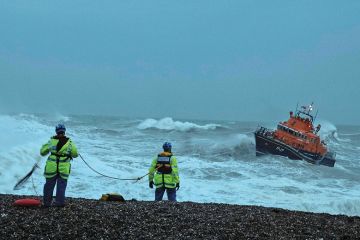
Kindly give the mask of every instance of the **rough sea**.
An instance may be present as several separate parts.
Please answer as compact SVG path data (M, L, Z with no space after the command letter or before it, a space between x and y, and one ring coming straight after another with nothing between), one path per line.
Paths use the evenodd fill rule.
M337 153L335 167L317 166L303 161L274 156L255 157L255 147L254 132L259 125L275 129L277 123L238 122L234 121L198 121L174 119L169 117L160 119L131 119L116 117L88 116L79 116L15 114L16 115L0 115L0 193L9 194L41 195L44 182L43 172L46 158L39 155L40 148L54 133L54 126L58 123L64 123L67 128L67 134L76 144L81 155L97 171L110 176L122 178L136 178L146 174L153 158L160 152L163 142L168 141L173 144L173 153L177 156L181 183L177 201L210 202L249 205L256 205L322 213L353 215L360 216L360 126L337 126L328 121L321 120L314 122L323 125L320 134L331 149ZM121 181L100 176L88 168L79 157L73 160L66 196L97 199L104 193L115 192L122 194L125 198L149 201L154 199L154 190L149 188L147 176L139 181ZM13 190L14 184L28 172L37 161L40 161L40 167L20 190Z

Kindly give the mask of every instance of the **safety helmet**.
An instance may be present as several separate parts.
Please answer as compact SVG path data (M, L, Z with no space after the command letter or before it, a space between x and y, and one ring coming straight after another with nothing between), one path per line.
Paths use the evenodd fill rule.
M165 151L170 151L172 147L171 143L169 142L165 142L163 145L164 152Z
M58 135L60 133L65 133L66 129L66 128L64 124L58 124L57 126L56 124L55 131Z

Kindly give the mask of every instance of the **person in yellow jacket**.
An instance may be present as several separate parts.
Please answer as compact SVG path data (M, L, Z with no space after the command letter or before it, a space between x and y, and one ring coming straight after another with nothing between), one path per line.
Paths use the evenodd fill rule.
M56 191L56 197L54 205L61 207L65 205L65 192L67 185L67 181L70 173L71 167L70 161L74 158L78 157L77 149L75 145L71 140L71 139L65 136L66 129L63 124L59 124L55 127L56 135L57 136L53 136L47 143L43 145L40 151L41 156L45 156L50 154L46 162L44 173L46 180L44 187L43 194L43 205L47 207L51 206L52 202L54 188L57 184Z
M167 194L168 200L172 201L176 201L176 192L180 186L180 182L176 157L172 154L171 150L172 146L168 141L163 144L163 152L159 154L156 158L153 159L151 166L149 169L149 187L152 188L154 184L156 188L155 193L155 201L162 201L164 193L166 190Z

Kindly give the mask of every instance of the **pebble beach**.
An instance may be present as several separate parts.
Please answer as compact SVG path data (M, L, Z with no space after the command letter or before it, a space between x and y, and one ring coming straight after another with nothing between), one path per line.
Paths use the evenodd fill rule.
M360 217L353 216L322 214L256 206L247 206L223 204L184 202L149 202L132 200L124 202L108 202L91 199L67 198L67 203L65 207L21 207L12 205L16 199L32 197L28 196L6 195L0 194L0 217L1 239L360 239Z

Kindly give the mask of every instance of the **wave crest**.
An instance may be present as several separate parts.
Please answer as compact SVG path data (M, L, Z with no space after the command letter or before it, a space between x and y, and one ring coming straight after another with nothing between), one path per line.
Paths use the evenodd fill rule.
M339 135L343 135L344 134L339 134L337 129L335 125L327 121L321 120L323 121L320 121L321 126L322 126L320 131L319 132L321 138L329 141L344 142L350 142L350 140L348 139L344 139L339 137Z
M335 136L336 132L337 134L337 129L335 125L327 121L322 120L320 121L319 121L321 125L321 129L320 129L319 133L322 138L326 138L330 136Z
M217 124L213 124L199 125L194 123L188 122L174 121L171 117L167 117L159 120L151 119L147 119L140 123L137 127L139 129L143 130L155 128L155 129L166 130L187 131L195 129L208 130L214 130L219 127L221 127L221 125Z
M0 152L7 151L11 148L15 146L20 146L26 143L33 142L41 136L47 136L50 128L40 123L35 116L31 115L23 114L13 116L7 115L0 115L0 131L5 138L0 138L0 143L2 147ZM47 139L48 137L44 138Z

